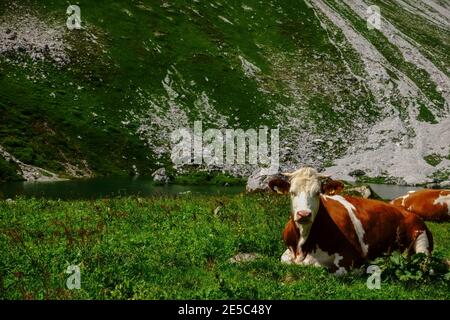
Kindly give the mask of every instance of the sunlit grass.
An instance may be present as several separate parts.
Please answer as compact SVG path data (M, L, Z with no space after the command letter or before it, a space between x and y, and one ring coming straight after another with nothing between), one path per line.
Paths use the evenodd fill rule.
M285 248L281 240L281 232L288 217L289 203L288 198L269 195L238 196L189 196L146 198L127 198L90 201L58 201L19 199L14 202L0 202L0 298L7 299L353 299L450 299L449 284L443 280L430 283L406 285L393 281L383 281L380 290L369 290L366 285L367 275L350 275L339 278L320 268L281 265L279 258ZM438 251L450 257L450 243L448 224L430 224ZM69 265L79 265L81 272L81 290L67 290L66 283L68 276L65 272ZM261 257L253 262L230 264L229 259L239 252L256 253Z

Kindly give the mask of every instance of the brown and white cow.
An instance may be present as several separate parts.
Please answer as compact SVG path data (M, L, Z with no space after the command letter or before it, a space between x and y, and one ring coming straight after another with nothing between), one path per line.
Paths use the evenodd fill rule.
M288 248L281 257L281 262L308 265L323 266L339 273L343 273L352 267L357 267L365 262L395 250L430 254L433 248L432 236L425 224L420 217L412 214L403 209L381 201L338 195L328 195L323 193L326 189L330 194L330 187L326 185L329 181L312 168L302 168L292 173L286 174L290 178L288 182L277 179L270 184L271 188L280 193L290 194L292 203L291 216L283 232L283 239Z
M450 190L422 189L423 190L411 191L401 197L396 198L390 202L391 204L402 207L426 220L433 221L450 221Z

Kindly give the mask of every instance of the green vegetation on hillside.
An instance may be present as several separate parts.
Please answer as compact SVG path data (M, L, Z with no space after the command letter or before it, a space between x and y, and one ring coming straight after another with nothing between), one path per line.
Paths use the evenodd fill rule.
M429 164L433 166L437 166L442 160L441 156L437 154L430 154L425 157L425 161Z
M169 3L155 3L151 1L95 1L82 0L77 2L81 9L83 30L64 31L64 42L71 48L66 50L70 63L59 67L50 59L34 62L26 54L12 53L0 56L0 145L23 162L50 170L63 175L128 175L134 173L133 165L145 176L160 167L172 165L167 153L160 154L154 149L169 147L164 132L184 126L191 126L194 120L203 119L204 129L217 126L220 119L225 117L228 127L245 129L263 126L275 127L290 117L312 119L311 133L332 136L339 130L351 134L357 114L369 123L376 120L378 114L369 91L352 77L337 48L330 42L328 33L321 26L312 9L300 1L244 1L233 0L212 3L177 0ZM67 2L63 0L18 0L20 11L36 17L52 27L65 28ZM332 146L324 145L318 151L329 160L345 152L348 143L341 141ZM361 62L351 49L345 51L347 59L357 75L363 76ZM13 19L19 9L12 9L8 3L0 3L0 18L7 22ZM290 128L281 128L281 138L296 139ZM253 75L245 72L243 62L253 64L258 70ZM209 110L205 104L205 98L214 110ZM283 106L291 111L280 112ZM346 107L335 108L338 104Z
M0 156L0 182L13 181L18 181L22 180L22 177L16 172L18 172L18 168L15 164L8 161L7 161Z

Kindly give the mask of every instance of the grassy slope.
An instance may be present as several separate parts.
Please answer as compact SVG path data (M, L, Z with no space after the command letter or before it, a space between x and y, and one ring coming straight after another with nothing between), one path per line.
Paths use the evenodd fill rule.
M61 70L47 62L31 65L25 56L23 61L28 62L29 68L21 68L4 62L0 64L0 85L2 89L0 94L2 119L0 123L0 140L4 147L26 163L44 167L57 172L63 172L62 163L80 164L80 160L86 159L93 171L99 174L130 174L132 163L138 164L142 168L149 162L138 138L130 135L128 131L121 128L118 117L123 98L120 87L129 81L118 76L111 66L105 66L106 57L102 56L98 48L91 50L90 45L79 35L74 32L68 40L73 43L75 49L71 54L74 63ZM65 4L61 1L46 1L47 7L37 6L35 1L23 1L24 5L33 12L37 12L40 17L59 19L63 24ZM35 83L25 77L36 74L45 76L45 80ZM131 155L136 158L124 159L121 155ZM97 113L99 117L92 117L93 112ZM106 41L103 37L98 41ZM50 97L54 92L55 98Z
M333 145L322 145L311 151L323 157L323 164L328 165L345 153L347 147L358 133L354 125L363 123L372 124L378 120L381 112L366 87L354 80L347 67L357 76L365 78L361 59L346 41L341 31L330 23L325 31L314 13L304 2L292 0L272 0L263 2L256 0L231 0L210 2L177 0L166 3L147 0L135 1L79 0L85 30L67 32L63 40L73 48L68 52L72 63L59 69L49 61L31 64L27 57L14 54L8 57L15 63L8 62L4 56L0 58L0 145L22 161L67 175L66 163L77 166L81 172L87 171L84 162L93 173L99 175L130 175L134 164L141 174L148 174L158 167L172 165L166 154L160 157L153 147L167 147L168 143L158 136L160 132L192 124L193 120L204 119L204 128L217 126L217 119L207 119L212 114L197 102L203 93L207 96L216 113L227 117L228 127L256 128L262 125L275 126L282 123L281 137L295 151L300 138L311 133L333 140ZM338 0L325 1L344 17L385 56L390 63L411 78L428 98L436 102L439 110L430 110L429 106L421 105L418 117L421 121L436 122L432 112L439 113L443 101L436 87L424 71L404 61L400 52L380 32L367 30L365 22ZM420 17L399 9L393 1L375 0L370 2L380 6L384 15L400 30L417 42L422 53L448 75L449 43L447 33ZM19 12L28 12L54 26L65 26L67 2L63 0L15 0L23 8L10 12L8 2L0 3L0 20L7 20ZM130 116L130 110L140 117L149 111L150 135L143 137L136 133L143 120ZM245 75L241 64L240 55L262 71L253 78ZM174 104L187 115L187 124L180 123L170 109ZM168 76L178 96L170 98L162 83ZM297 128L286 128L291 119L307 119L296 124ZM161 116L163 125L159 128L155 116ZM90 41L89 34L97 36L97 44ZM158 106L162 114L157 114L154 104ZM400 101L391 102L401 108ZM405 116L408 110L399 110Z
M450 299L449 283L416 284L409 286L394 282L383 282L380 290L367 290L365 276L347 276L339 279L320 268L280 265L279 258L284 249L280 236L289 208L288 198L262 195L248 196L239 195L234 197L209 197L197 196L138 199L134 198L74 202L35 200L19 200L12 204L0 201L0 298L15 299L80 299L84 298L151 299L181 298L238 299ZM450 239L447 224L430 224L438 251L450 257ZM70 291L64 287L68 275L64 273L69 264L79 264L81 269L81 290ZM261 260L237 265L228 263L228 259L238 252L256 252L262 256ZM221 205L217 215L212 212Z
M430 23L426 20L405 10L399 10L392 1L382 0L369 0L368 3L380 6L383 13L398 29L421 45L421 52L445 73L445 74L450 75L449 66L450 68L450 44L448 36L448 31Z
M385 58L396 68L409 77L431 101L435 101L438 106L443 108L444 100L440 94L436 90L436 86L431 80L427 73L413 64L405 61L400 50L395 46L378 30L374 31L367 29L367 22L359 17L349 8L340 1L328 0L327 2L336 10L345 16L346 19L351 22L354 28L374 45L378 51L382 53ZM419 116L420 121L436 122L432 113L428 110L426 106L422 106L421 113ZM401 108L400 103L393 101L398 108ZM400 114L408 111L399 109Z
M350 83L342 85L341 76L347 73L336 49L328 41L328 37L311 10L301 1L271 1L267 4L254 0L244 1L253 10L243 10L241 1L229 1L212 5L203 2L171 1L169 7L149 1L95 1L81 0L82 20L103 47L99 48L86 41L84 31L69 32L65 39L74 47L70 53L73 63L58 70L49 61L25 68L10 64L0 57L0 144L22 161L58 172L64 172L63 164L68 162L83 168L81 160L85 160L95 174L129 174L134 164L144 175L159 166L153 152L147 148L135 133L139 123L133 122L123 125L129 111L146 112L153 101L168 111L166 92L161 83L169 71L173 72L173 88L184 95L174 101L188 116L190 122L200 117L203 110L193 107L200 94L205 92L219 114L230 115L228 122L229 127L256 128L260 125L274 126L279 123L271 113L276 104L303 103L306 107L301 114L289 115L312 118L317 127L312 129L333 136L336 122L340 122L345 130L352 130L351 120L357 111L372 121L374 112L368 92L355 96L351 93L359 87ZM44 1L22 0L18 2L45 20L51 20L60 25L65 23L66 0ZM239 56L243 56L261 69L261 82L246 77L242 70ZM295 100L288 88L294 80L296 89L303 94L301 101ZM338 101L347 103L347 112L333 110L330 106ZM26 77L35 74L45 74L46 78L35 83ZM335 156L344 150L321 150ZM350 65L359 65L358 58L352 56ZM219 15L231 20L234 25L224 22ZM151 138L150 144L164 144ZM137 91L144 93L144 98L138 97ZM194 80L195 88L188 86ZM270 93L261 92L261 86ZM290 133L281 131L282 136Z

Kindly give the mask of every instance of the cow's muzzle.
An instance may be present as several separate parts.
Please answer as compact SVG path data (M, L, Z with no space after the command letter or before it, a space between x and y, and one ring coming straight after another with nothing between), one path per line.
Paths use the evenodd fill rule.
M295 220L300 223L302 223L307 222L307 221L311 215L311 211L307 210L299 210L301 211L297 211L295 215Z

